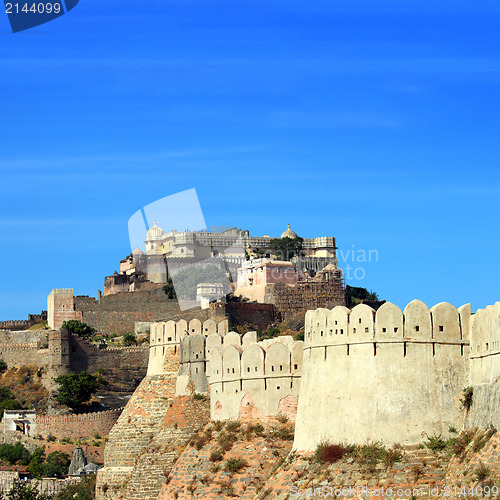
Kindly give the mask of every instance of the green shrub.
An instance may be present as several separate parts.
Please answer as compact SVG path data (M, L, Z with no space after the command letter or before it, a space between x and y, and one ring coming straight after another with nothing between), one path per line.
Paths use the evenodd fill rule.
M192 399L199 401L203 401L208 399L206 395L204 394L198 393L194 393L192 397L194 398Z
M2 359L0 359L0 374L8 369L7 363Z
M392 466L396 462L400 462L403 458L403 448L399 445L395 444L392 448L385 450L385 454L382 459L383 462L386 467Z
M431 451L435 452L442 451L447 445L446 441L440 436L442 435L434 435L430 437L428 435L428 440L425 444Z
M227 451L231 450L234 444L237 440L236 434L232 433L223 433L218 436L217 440L222 450Z
M96 330L90 326L78 320L70 320L65 322L61 325L61 329L66 329L70 333L82 337L84 340L92 336L96 333Z
M278 414L276 418L277 418L278 422L282 423L283 424L287 423L289 419L288 418L286 415L282 414Z
M131 332L126 332L128 333L123 334L122 339L122 344L125 346L129 346L134 345L137 343L137 339L135 334Z
M256 436L262 436L264 433L265 428L264 427L261 423L251 423L247 425L246 432L249 439L253 433Z
M284 427L274 428L269 432L268 436L271 440L275 439L288 441L292 441L294 438L294 429L292 428Z
M489 468L482 462L481 461L475 470L474 473L475 477L476 475L476 480L480 482L484 481L486 479L490 476L491 472Z
M240 430L241 424L239 421L231 421L226 424L226 428L228 432L237 432Z
M213 424L214 429L218 432L222 430L224 427L224 422L222 421L215 421Z
M218 449L213 451L212 452L210 455L210 461L214 462L218 462L222 460L223 458L223 450Z
M239 472L242 469L247 466L247 464L246 460L242 459L230 458L225 464L224 469L232 474Z
M54 435L50 434L49 434L47 438L47 441L50 442L54 442L56 441L56 437Z
M464 388L462 392L462 397L460 398L461 408L468 412L472 405L473 401L473 387L468 387Z
M0 446L0 459L6 462L10 465L28 465L30 462L30 454L28 450L20 443L22 442L18 442L13 445L5 443Z

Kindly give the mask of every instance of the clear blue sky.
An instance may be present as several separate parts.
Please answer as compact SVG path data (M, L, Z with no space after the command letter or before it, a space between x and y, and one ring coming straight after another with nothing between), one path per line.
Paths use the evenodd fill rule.
M365 279L347 281L376 291L401 307L415 297L430 305L445 300L457 306L470 301L474 310L499 300L499 254L500 6L497 0L398 0L254 0L110 1L82 0L71 12L54 21L28 31L11 34L6 15L0 13L0 161L1 189L0 238L3 254L0 300L0 319L20 319L46 308L46 296L55 287L73 287L76 294L96 295L105 275L111 274L130 251L127 223L132 213L162 197L195 187L208 225L237 226L254 234L280 235L288 223L302 237L333 235L344 257L349 249L378 251L378 262L349 264L364 269Z

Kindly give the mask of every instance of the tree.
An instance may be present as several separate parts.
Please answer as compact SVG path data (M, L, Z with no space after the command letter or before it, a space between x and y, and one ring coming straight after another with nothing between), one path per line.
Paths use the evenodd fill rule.
M96 475L94 474L85 477L77 484L70 485L65 488L56 496L56 500L91 500L95 497L93 493L95 490Z
M164 287L163 285L163 290L167 296L168 299L173 300L177 298L176 295L175 289L171 278L168 278L167 283Z
M137 339L135 334L131 332L126 332L122 337L122 344L125 346L130 346L137 343Z
M92 327L88 325L77 320L70 320L63 322L61 329L67 329L69 333L73 334L86 339L90 337L96 333L96 330Z
M375 292L371 291L369 292L366 288L358 287L352 287L346 284L346 299L347 307L351 308L360 303L368 301L371 302L379 302L380 300L378 296Z
M0 359L0 373L1 373L7 370L8 367L6 362L2 359Z
M0 445L0 460L6 462L10 465L18 464L19 465L28 465L30 462L30 454L28 450L20 443L22 442L18 442L13 445L6 443Z
M16 400L14 394L6 387L0 385L0 415L3 415L3 410L13 410L22 409L22 406L20 402Z
M278 260L290 261L294 256L299 255L303 247L303 238L299 237L293 238L286 237L282 238L272 238L270 241L271 248L272 248L275 255Z
M40 493L35 485L30 484L20 480L15 480L11 489L6 496L0 493L0 499L13 500L52 500L53 496L49 494Z
M57 402L60 404L66 405L75 410L79 410L82 404L88 402L92 396L99 388L99 381L97 377L87 372L78 373L72 372L71 373L57 377L55 381L59 384L59 387L57 395Z

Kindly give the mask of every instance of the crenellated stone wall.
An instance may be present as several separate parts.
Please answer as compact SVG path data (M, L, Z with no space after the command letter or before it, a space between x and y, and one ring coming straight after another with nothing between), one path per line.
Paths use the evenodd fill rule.
M303 373L298 409L294 447L300 450L312 450L319 441L326 439L336 442L364 443L368 440L378 440L388 443L412 444L420 442L424 432L430 435L444 434L450 426L461 427L464 419L459 400L460 392L468 383L468 360L470 307L464 306L458 310L448 303L439 303L430 310L422 301L414 300L405 307L404 314L395 304L385 303L376 311L362 303L351 310L339 306L331 310L323 309L308 312L306 316Z
M116 422L122 410L120 409L100 412L66 415L38 415L36 418L36 433L46 439L50 434L60 439L66 438L74 440L92 438L97 434L103 436L107 436L113 426Z

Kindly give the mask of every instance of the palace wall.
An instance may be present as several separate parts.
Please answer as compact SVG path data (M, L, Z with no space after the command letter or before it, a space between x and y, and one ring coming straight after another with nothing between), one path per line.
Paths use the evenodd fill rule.
M473 403L467 416L466 422L468 427L479 427L484 428L490 425L500 428L500 414L498 410L500 399L500 301L493 305L489 305L484 309L479 309L470 319L470 385L473 389Z
M460 408L459 396L463 388L468 385L468 325L470 321L470 306L464 306L458 310L448 303L439 303L430 310L422 301L414 300L406 306L403 314L396 305L384 303L377 312L363 303L350 310L342 306L306 312L303 372L296 424L294 448L300 450L312 450L319 441L325 439L335 442L365 443L369 440L393 443L411 444L421 442L423 434L445 434L450 426L461 427L464 415Z
M209 361L207 368L208 381L210 386L211 408L211 420L266 418L283 414L294 421L299 393L302 368L303 341L294 341L292 337L284 336L257 342L255 332L249 332L242 337L232 331L223 340L214 335L207 337L207 349Z
M41 436L45 439L50 435L54 436L59 439L67 438L72 440L93 438L97 433L101 436L107 436L120 415L123 409L91 413L64 415L38 415L36 418L36 434Z

